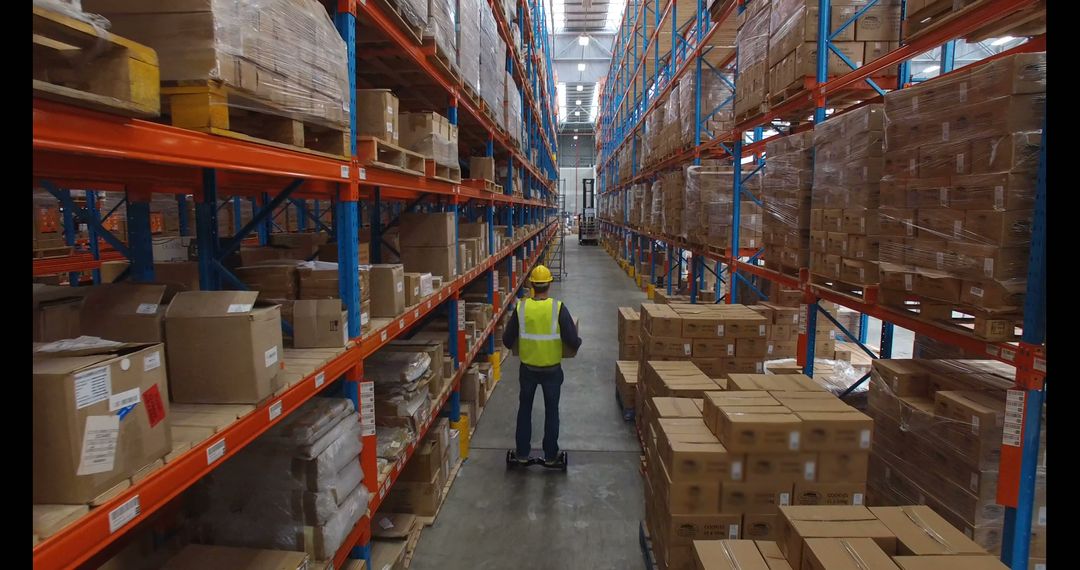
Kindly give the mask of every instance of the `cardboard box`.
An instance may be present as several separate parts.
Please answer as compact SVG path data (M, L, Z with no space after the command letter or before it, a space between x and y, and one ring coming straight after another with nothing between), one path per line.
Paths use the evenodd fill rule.
M412 246L417 247L443 247L457 244L457 233L456 218L453 213L426 213L406 212L401 215L401 220L398 226L400 233L400 244L404 247Z
M259 403L274 391L274 378L283 366L283 354L280 308L276 305L256 304L257 293L249 291L192 291L178 293L167 308L165 321L166 343L171 400L178 403Z
M763 391L725 391L721 392L711 391L704 394L702 417L714 434L720 435L720 408L730 406L767 406L780 407L779 403L770 393Z
M799 481L795 483L792 503L796 505L865 505L866 484L862 482L821 483L817 482Z
M382 503L381 509L387 512L409 513L419 516L434 516L438 508L442 492L442 468L437 468L428 481L421 482L400 480L396 482Z
M63 339L77 338L80 334L80 316L85 291L78 288L34 284L33 291L34 318L33 325L33 342L46 342Z
M36 350L33 366L32 427L33 445L33 503L38 504L85 504L152 462L165 456L172 449L169 424L169 389L165 371L165 347L161 344L107 344L90 342L64 351L46 352Z
M774 541L778 538L779 534L778 522L779 518L779 514L746 513L743 517L742 525L743 532L742 536L747 539L753 540ZM783 560L782 554L778 559Z
M372 317L378 318L395 317L403 313L405 308L404 267L400 264L379 264L371 266L370 274L372 294Z
M155 282L178 286L176 287L180 290L189 291L196 291L200 290L199 272L197 262L171 262L161 263L155 262L154 266ZM107 280L103 271L102 280L108 282L112 280Z
M800 481L815 481L817 456L813 453L782 453L776 454L748 453L746 457L746 477L748 482L781 482L794 483Z
M950 524L927 505L882 507L871 507L870 511L897 537L897 553L904 555L929 556L933 555L986 554L985 550Z
M470 157L470 178L486 180L494 182L497 181L495 165L493 157L475 157Z
M788 506L780 508L780 537L776 542L793 568L802 568L802 563L805 553L804 540L815 538L868 538L873 540L889 555L896 553L896 538L889 529L874 516L865 506Z
M850 411L834 412L795 412L801 421L802 433L802 449L809 451L854 451L870 449L873 419L852 408Z
M388 89L358 89L356 108L363 111L357 113L356 122L357 133L361 136L372 136L396 145L399 141L399 105L398 98Z
M732 538L737 538L740 534L740 515L721 514L676 515L661 511L656 514L660 528L656 531L664 536L665 546L689 546L697 541L708 541Z
M404 275L405 290L406 298L405 302L406 306L412 306L416 304L423 298L421 284L423 274L419 273L406 272Z
M399 481L427 482L440 475L440 469L444 466L446 457L446 449L437 437L428 436L419 442L413 456L399 476Z
M334 243L322 244L318 246L318 258L320 261L333 262L338 262L338 244ZM367 265L371 263L370 250L370 242L360 242L358 245L358 261L359 265Z
M721 512L720 508L720 485L715 481L673 481L662 461L659 465L662 477L656 482L662 487L661 496L665 497L671 514L713 514Z
M730 374L728 390L744 390L757 391L761 390L783 392L805 392L809 391L826 392L827 390L812 379L802 374L740 374Z
M776 482L723 482L721 486L720 509L724 512L731 512L765 514L775 514L778 507L791 504L792 483Z
M750 540L698 540L693 543L694 562L696 570L770 570L754 541Z
M893 558L893 562L898 565L901 570L1007 570L1008 567L1003 564L997 556L961 555L955 556L897 556Z
M888 554L870 538L813 538L806 540L802 569L807 570L899 570Z
M869 459L869 452L861 451L850 451L848 452L822 452L818 454L816 467L817 471L817 481L824 483L845 482L866 482Z
M641 320L639 311L629 307L620 307L618 315L618 337L620 344L640 344L640 340Z
M401 259L405 269L411 272L426 273L443 278L444 282L451 280L458 275L458 247L454 245L442 247L425 247L401 246Z
M186 546L163 566L163 570L263 570L267 569L282 570L307 570L309 566L309 554L302 552L244 548L211 545L191 544Z
M298 348L340 348L345 346L349 341L347 318L347 311L343 310L341 301L336 298L326 300L297 300L293 306L293 347Z
M298 299L298 272L295 261L282 260L280 264L239 267L234 270L235 275L252 290L260 293L260 299L268 300L273 299Z

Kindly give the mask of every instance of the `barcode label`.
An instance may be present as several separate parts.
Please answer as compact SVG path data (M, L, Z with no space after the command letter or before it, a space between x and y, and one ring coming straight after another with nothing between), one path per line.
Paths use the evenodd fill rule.
M158 304L147 303L143 303L138 305L136 312L138 314L152 315L156 313L158 309Z
M864 501L863 498L863 494L861 493L854 493L853 498L853 505L862 505Z
M384 329L380 334L380 340L384 342L387 340L387 333Z
M227 309L227 313L244 313L248 312L253 308L253 304L230 304Z
M780 493L780 505L785 506L790 505L790 493L786 492Z
M280 399L279 401L273 403L269 408L268 414L269 416L269 421L273 421L275 419L280 416L283 410L283 403Z
M346 165L342 165L340 168L340 177L343 179L348 179L350 174L350 167Z
M358 171L358 175L360 180L366 180L366 169L364 168L359 168ZM362 2L365 3L366 5L366 2Z
M1008 390L1007 395L1003 433L1002 444L1007 446L1020 447L1022 438L1023 421L1026 393L1022 390Z
M139 496L135 495L113 510L109 514L109 519L110 533L116 532L139 515L141 511Z
M804 466L804 479L807 481L814 481L816 477L816 461L807 461Z
M207 464L209 465L222 458L226 451L226 443L225 439L221 439L208 447L206 451L207 457Z
M794 431L789 433L789 449L794 451L799 449L800 445L800 432Z
M152 353L144 357L143 362L143 366L144 372L148 372L161 366L161 358L160 351L155 351Z
M733 480L737 481L741 481L743 478L743 465L742 461L736 461L732 462L731 469L731 476Z
M139 388L136 388L110 396L109 401L109 411L112 412L131 405L139 403L140 399L140 395Z
M103 366L74 374L74 388L76 408L81 409L102 401L107 401L111 395L111 372L109 366Z
M729 535L729 539L739 539L739 524L728 524L729 528L728 531Z
M320 388L324 385L326 380L326 376L325 372L321 372L317 374L314 380L315 386L316 389Z

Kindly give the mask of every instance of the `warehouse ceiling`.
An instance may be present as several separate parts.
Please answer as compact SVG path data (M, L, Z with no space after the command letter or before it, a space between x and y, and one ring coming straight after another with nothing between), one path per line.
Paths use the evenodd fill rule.
M616 29L620 21L625 0L553 0L554 38L552 60L557 83L560 133L587 132L593 129L597 113L598 83L607 75L611 59L611 47Z

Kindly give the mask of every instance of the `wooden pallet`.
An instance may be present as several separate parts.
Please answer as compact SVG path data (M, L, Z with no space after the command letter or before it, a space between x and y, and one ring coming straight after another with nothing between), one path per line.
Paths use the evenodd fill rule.
M428 158L425 161L425 172L428 177L452 183L461 183L461 168L446 166L436 163L434 159Z
M358 137L357 151L361 164L422 176L426 176L426 166L424 156L420 154L382 140L375 137L363 136Z
M467 185L474 187L486 192L496 194L503 194L504 192L503 186L494 183L493 181L484 179L465 179L463 182Z
M460 93L464 94L473 104L478 109L484 107L485 103L478 93L466 82L462 81Z
M423 39L424 52L427 60L439 68L450 78L456 81L460 85L462 81L456 59L456 55L452 53L448 54L443 51L444 48L437 43L434 37L425 35Z
M33 249L33 259L48 259L66 257L72 255L74 247L70 246L59 246L55 247Z
M407 20L401 7L400 4L407 0L394 0L390 1L384 0L373 0L379 5L383 7L386 14L391 14L390 19L396 24L398 28L409 34L415 41L417 45L422 44L423 32L423 25L415 25Z
M1046 33L1046 1L1042 0L1032 6L1007 14L1002 14L995 21L967 34L964 39L969 42L981 41L991 37L1009 36L1028 36ZM966 0L960 8L954 10L954 0L939 0L910 15L902 24L902 34L905 41L910 42L949 23L962 18L974 11L982 9L990 0Z
M300 117L271 103L214 80L172 82L161 89L162 98L167 102L168 119L173 126L260 144L337 158L345 158L351 155L348 127L332 125L309 117Z
M1003 311L996 311L973 308L956 303L948 303L934 300L913 298L908 292L881 290L879 303L894 310L905 313L921 321L937 325L943 325L981 340L996 342L1011 342L1020 339L1023 318L1022 314L1011 308Z
M160 70L156 52L149 47L95 28L89 24L61 14L35 6L33 10L33 95L92 109L134 117L157 117L160 113Z

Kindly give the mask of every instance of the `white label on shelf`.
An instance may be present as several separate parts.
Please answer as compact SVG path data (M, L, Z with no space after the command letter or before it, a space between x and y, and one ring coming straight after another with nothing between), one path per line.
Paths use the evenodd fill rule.
M82 409L96 403L108 400L111 394L111 372L109 366L103 366L76 373L74 377L74 386L76 409Z
M326 378L326 372L321 372L315 376L314 381L315 387L316 389L320 388L325 384Z
M942 122L942 142L949 142L949 137L950 131L949 122L945 121L946 122Z
M799 449L800 445L800 432L796 431L789 432L789 449L794 451Z
M780 494L780 500L779 504L782 506L786 506L790 505L790 492L784 492Z
M863 505L864 501L864 498L863 493L854 493L853 496L853 505Z
M989 355L995 357L999 356L1000 352L997 347L990 345L986 345L985 352Z
M207 457L207 464L209 465L222 458L226 451L226 441L224 438L208 446L206 451Z
M911 291L913 288L913 274L904 274L904 285L906 291Z
M1034 358L1033 368L1038 371L1045 373L1046 371L1046 359L1039 357Z
M757 373L762 373L764 372L763 367L763 363L761 362L756 362L755 365L755 369Z
M269 368L278 362L278 350L276 345L269 349L264 352L264 357L265 367Z
M735 481L741 481L743 478L743 464L741 460L734 460L731 465L731 478Z
M380 340L384 342L387 340L387 331L383 330L380 334Z
M810 460L812 461L807 461L804 465L804 479L807 481L814 481L816 477L816 461Z
M984 291L983 289L976 286L972 286L970 289L970 293L975 296L980 298L984 296Z
M1016 353L1014 350L1002 347L1000 351L1000 355L1003 360L1012 361L1014 360Z
M400 329L404 330L406 328L406 324L404 320L405 319L399 319L398 324Z
M109 411L113 412L122 408L136 404L140 402L140 392L139 388L134 388L109 397Z
M971 428L972 434L978 435L979 430L980 426L980 420L978 416L972 416Z
M1038 511L1037 518L1037 526L1046 526L1046 506L1041 506Z
M420 315L419 310L420 309L415 309L414 312L414 318L419 318Z
M361 425L375 425L375 416L373 410L369 411L364 410L361 414Z
M860 448L865 449L869 449L871 444L871 430L865 429L860 431Z
M283 402L279 400L275 402L269 407L268 414L269 421L273 421L282 414L283 408Z
M136 313L139 314L151 315L156 314L159 306L160 305L152 303L142 303L137 306Z
M723 337L725 334L725 325L721 324L722 325L717 325L717 337Z
M914 96L911 101L912 103L912 109L914 113L918 113L918 108L919 98L918 96Z
M227 313L233 314L234 313L244 313L249 312L253 308L253 304L230 304L227 309Z
M359 391L361 395L368 396L374 396L374 381L364 381L359 383Z
M146 372L153 370L161 366L161 358L160 351L155 351L143 358L143 371Z
M730 539L734 540L739 538L740 529L738 524L729 524L728 527L729 540Z
M387 486L385 485L380 488L379 495L380 499L382 499L386 496Z
M348 179L350 174L350 167L347 165L342 165L340 168L340 177L343 179Z
M684 354L688 356L692 354L692 345L689 343L685 343L683 344Z
M1007 390L1007 396L1002 441L1003 445L1018 447L1021 445L1026 394L1024 390L1015 390Z
M465 313L465 300L457 300L457 309L458 331L462 331L465 330L465 322L466 318Z
M77 476L83 476L111 472L114 467L117 446L119 435L119 423L120 419L116 414L106 416L86 416L80 461L77 471Z
M358 169L358 178L361 180L366 180L366 168L362 167Z
M395 526L393 523L388 517L382 517L378 522L379 526L387 531Z
M359 410L362 415L370 415L372 418L375 411L375 406L374 402L369 400L365 400L360 402L360 410Z
M109 525L110 533L115 533L139 515L141 511L139 496L135 495L116 508L109 512Z

